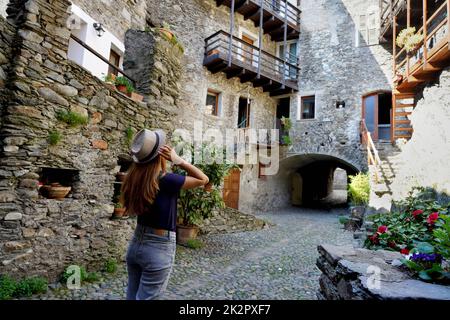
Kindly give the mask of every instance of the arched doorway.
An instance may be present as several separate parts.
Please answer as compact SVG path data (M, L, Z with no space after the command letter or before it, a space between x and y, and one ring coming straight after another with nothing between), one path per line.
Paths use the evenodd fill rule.
M392 132L392 93L389 91L375 91L377 92L372 92L363 96L362 107L362 116L365 121L368 130L371 134L373 141L390 141Z

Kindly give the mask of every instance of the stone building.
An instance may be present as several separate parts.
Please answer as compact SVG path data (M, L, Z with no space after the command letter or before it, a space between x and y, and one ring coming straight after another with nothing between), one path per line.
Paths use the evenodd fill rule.
M392 179L392 197L399 198L414 184L433 186L440 192L448 193L448 104L449 71L444 69L449 63L444 60L422 68L431 68L435 78L422 75L405 79L421 85L414 89L414 109L410 113L414 131L392 117L402 97L397 84L393 86L393 47L389 32L396 34L389 25L401 11L387 10L376 0L288 0L241 1L187 0L121 0L117 1L53 0L11 0L5 12L5 1L0 2L0 15L8 14L8 21L0 16L0 148L0 273L7 272L22 276L31 270L54 279L69 263L98 264L111 256L121 256L133 225L131 220L110 220L118 188L115 173L126 170L129 135L141 127L162 128L171 133L177 128L193 131L196 123L204 128L227 129L283 129L282 118L290 118L293 127L287 132L293 144L271 149L281 158L277 175L262 175L265 163L245 164L225 181L224 194L227 204L245 212L256 212L294 205L310 205L327 198L335 187L341 189L345 175L367 170L367 150L361 145L362 119L378 146L397 141L404 131L411 133L399 156L403 158L403 164ZM144 102L136 102L119 93L101 80L108 73L124 74L133 79L138 90L144 97ZM72 187L69 197L60 202L40 195L40 182L51 183L57 180ZM145 31L149 28L168 23L184 48L184 53L162 37ZM76 127L64 123L58 113L65 110L88 116L89 122ZM440 0L429 10L444 10L449 1ZM438 24L444 27L442 34L448 36L448 15ZM429 166L422 154L434 155L434 166ZM266 141L258 141L259 149L267 148ZM440 75L440 82L432 82Z

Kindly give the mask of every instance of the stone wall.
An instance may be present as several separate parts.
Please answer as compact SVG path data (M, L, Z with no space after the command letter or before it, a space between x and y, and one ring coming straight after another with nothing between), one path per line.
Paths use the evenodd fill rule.
M124 42L126 30L133 29L144 30L146 23L147 0L93 0L72 0L72 3L78 6L90 15L94 19L103 24L105 28L119 39Z
M381 250L375 251L359 248L355 249L347 246L320 245L318 249L320 255L317 261L317 266L323 273L320 278L320 289L318 293L318 299L337 300L450 300L450 287L446 286L428 283L411 278L400 266L401 253Z
M359 125L362 114L362 96L370 92L381 90L391 90L391 54L380 45L356 45L357 33L355 29L360 15L365 14L370 6L378 7L379 2L375 0L368 1L362 0L306 0L301 2L302 16L302 33L300 37L300 62L301 66L300 81L300 95L316 95L316 120L302 120L295 122L290 134L294 141L294 145L290 153L301 154L314 153L334 155L339 158L350 159L355 163L361 163L358 167L365 168L365 161L363 155L359 148ZM336 109L336 100L345 100L345 108ZM291 119L297 119L297 108L291 108Z
M2 122L2 116L8 100L8 91L6 85L9 72L11 64L11 52L12 44L14 40L15 31L14 27L10 24L0 15L0 107L0 127ZM2 142L0 142L0 147L2 146Z
M82 68L67 60L66 54L70 33L65 23L70 2L63 0L29 0L26 7L18 6L23 12L16 15L26 17L25 22L17 26L18 37L13 44L19 49L14 57L13 71L7 83L11 92L0 132L3 145L0 164L0 273L6 272L18 277L35 274L46 276L53 280L68 264L75 263L96 267L112 255L122 259L135 219L110 220L113 209L115 174L121 169L118 160L127 158L128 146L126 131L129 127L134 131L143 128L161 128L170 133L173 129L171 121L174 115L157 104L137 103L111 88ZM71 192L68 197L60 201L43 198L38 191L44 168L70 169L75 174ZM62 110L71 111L89 117L89 124L73 127L56 119L56 113ZM49 145L49 133L53 131L58 131L63 139L55 145ZM175 79L162 79L167 83L176 83ZM174 90L168 86L166 90Z
M450 98L449 94L450 86L450 68L446 68L441 74L438 81L430 84L426 86L418 99L416 106L410 117L414 131L411 139L405 144L401 144L401 153L397 156L399 159L399 167L390 187L392 191L394 200L399 200L405 197L412 187L419 186L430 187L434 189L439 193L450 196L450 170L449 166L450 152Z

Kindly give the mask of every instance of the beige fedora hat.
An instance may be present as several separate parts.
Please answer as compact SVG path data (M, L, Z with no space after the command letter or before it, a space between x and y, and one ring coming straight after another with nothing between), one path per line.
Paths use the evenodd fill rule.
M132 142L130 150L131 156L135 163L147 163L152 161L158 155L158 151L161 147L165 145L165 139L166 137L164 131L160 130L156 130L154 131L146 129L142 129L137 133Z

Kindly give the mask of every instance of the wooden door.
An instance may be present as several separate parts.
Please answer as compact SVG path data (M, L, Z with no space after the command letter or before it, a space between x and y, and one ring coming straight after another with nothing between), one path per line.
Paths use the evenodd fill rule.
M109 61L110 63L118 68L119 68L120 64L120 55L113 50L110 50L110 56ZM109 69L108 73L111 74L118 76L118 71L110 66L109 65Z
M230 174L224 179L223 198L226 206L231 208L238 209L239 207L239 200L240 178L240 169L235 169L230 172Z
M243 53L242 51L243 59L244 61L253 62L253 51L252 47L248 46L247 46L243 44L243 49L242 47ZM254 40L247 36L243 35L242 36L242 40L250 45L254 45Z

